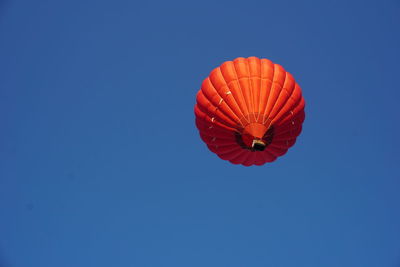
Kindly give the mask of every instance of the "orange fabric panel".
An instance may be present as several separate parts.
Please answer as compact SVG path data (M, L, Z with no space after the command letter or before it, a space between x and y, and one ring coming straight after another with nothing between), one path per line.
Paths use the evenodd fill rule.
M302 130L302 124L305 118L304 108L305 102L299 86L292 75L285 71L283 67L268 60L255 57L244 58L240 57L232 61L228 61L211 71L210 75L204 80L196 98L196 104L194 109L196 118L196 125L200 133L200 137L207 145L209 149L223 159L235 164L241 164L245 166L260 165L273 161L286 153L288 149L294 145L298 136Z

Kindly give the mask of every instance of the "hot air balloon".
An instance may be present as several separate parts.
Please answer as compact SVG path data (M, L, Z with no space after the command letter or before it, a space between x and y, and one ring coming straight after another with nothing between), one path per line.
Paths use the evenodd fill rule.
M239 58L232 61L228 61L213 70L203 82L201 88L197 93L195 109L196 125L199 131L201 139L205 142L209 149L222 159L227 160L234 164L241 164L245 166L262 165L268 162L272 162L287 152L289 148L295 144L296 140L302 129L302 124L305 118L305 103L300 87L295 81L292 75L285 71L283 67L268 60L255 57Z

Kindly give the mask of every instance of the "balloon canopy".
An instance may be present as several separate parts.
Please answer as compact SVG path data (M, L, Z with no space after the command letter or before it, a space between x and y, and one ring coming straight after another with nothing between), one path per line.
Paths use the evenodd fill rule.
M274 161L280 156L284 155L295 142L302 129L302 124L305 118L304 108L305 104L300 87L295 81L292 75L284 70L282 66L273 63L267 59L260 59L255 57L239 58L232 61L227 61L212 71L208 77L203 81L201 88L197 94L196 104L194 110L196 118L196 125L203 141L207 144L208 148L222 159L227 160L234 164L241 164L246 166L259 165Z

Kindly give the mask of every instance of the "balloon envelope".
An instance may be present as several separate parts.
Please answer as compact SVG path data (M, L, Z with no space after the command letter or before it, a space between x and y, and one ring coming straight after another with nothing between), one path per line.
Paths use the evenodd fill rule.
M255 57L239 58L232 61L227 61L212 71L208 77L203 81L201 88L197 94L196 103L194 110L196 118L196 125L202 139L207 145L209 149L223 159L235 164L241 164L246 166L259 165L274 161L280 156L284 155L295 142L302 129L302 124L305 118L304 108L305 104L300 87L295 81L292 75L284 70L280 65L272 63L269 59L260 59Z

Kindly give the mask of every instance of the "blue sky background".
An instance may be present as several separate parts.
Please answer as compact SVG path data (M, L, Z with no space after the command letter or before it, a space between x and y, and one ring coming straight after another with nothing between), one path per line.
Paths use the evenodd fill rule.
M55 1L24 1L2 0L0 9L0 267L136 266L210 267L304 267L400 267L400 226L399 119L400 5L399 1L122 1L85 0ZM215 66L240 56L255 56L267 58L285 67L302 86L307 105L304 129L295 146L276 162L259 167L236 166L220 159L206 148L195 127L193 109L196 94L203 80Z

